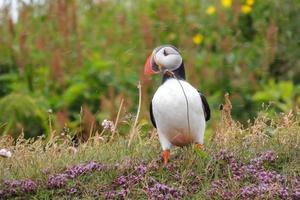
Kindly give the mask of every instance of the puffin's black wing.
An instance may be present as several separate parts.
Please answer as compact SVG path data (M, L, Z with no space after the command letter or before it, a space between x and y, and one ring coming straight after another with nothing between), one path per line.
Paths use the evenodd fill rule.
M151 100L150 107L150 115L151 121L154 127L156 128L156 124L155 119L153 113L152 105L152 101Z
M208 121L210 118L211 117L210 108L205 96L201 93L198 91L202 101L202 104L205 116L205 120Z

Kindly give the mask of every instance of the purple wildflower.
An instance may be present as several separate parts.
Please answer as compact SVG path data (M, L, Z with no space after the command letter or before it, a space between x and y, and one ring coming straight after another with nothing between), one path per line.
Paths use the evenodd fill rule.
M3 182L4 186L5 186L9 188L11 187L12 188L16 188L20 186L21 186L22 182L17 180L6 180Z
M239 192L242 198L249 198L254 197L256 196L258 192L258 188L254 185L248 185L250 186L246 186L242 188L241 188L240 192Z
M232 193L232 192L228 190L228 185L226 181L222 179L219 179L212 182L212 186L208 192L207 191L207 196L211 199L222 199L227 200L232 199L233 194Z
M60 174L50 175L48 178L47 187L51 189L58 188L65 186L66 182L68 181L69 175L64 173L58 173Z
M23 192L24 193L35 193L37 190L37 184L33 181L29 179L25 180L20 180L22 181L14 180L7 180L3 181L3 188L5 189L0 190L0 198L6 198L16 196Z
M114 182L119 185L123 185L127 182L127 178L123 175L119 177L114 181Z
M47 184L48 188L57 188L65 186L66 182L70 179L72 179L82 174L95 170L101 170L105 168L105 165L91 161L93 162L91 162L84 164L80 164L72 166L68 168L62 173L51 175L48 178L48 182Z
M121 189L120 191L110 191L105 194L105 199L109 200L110 199L125 199L129 192L129 189L123 189L125 188Z
M266 198L295 199L299 198L300 192L300 185L298 190L297 188L296 190L297 180L291 181L291 187L295 189L291 190L289 189L288 184L287 177L278 173L278 172L267 169L268 164L274 161L276 157L274 153L270 151L265 152L260 154L256 157L252 159L247 163L238 163L233 155L222 150L221 150L219 154L215 159L220 162L221 172L225 179L220 179L212 182L211 187L207 194L211 199L226 199L228 196L231 200L230 194L238 193L237 192L235 187L232 188L227 184L232 182L230 174L232 174L235 181L240 185L242 180L247 180L245 183L247 184L238 189L239 199L264 199Z
M176 189L164 184L157 182L156 183L146 189L148 194L148 199L182 199L184 196L185 192L181 190Z
M36 192L37 188L38 188L37 184L33 181L29 179L27 180L22 181L22 188L23 192L29 193L33 193Z
M277 175L279 175L275 172L266 171L262 171L257 173L259 182L266 183L272 183L277 181Z
M139 174L140 175L144 175L146 173L147 169L148 168L144 165L139 165L136 169Z
M294 199L300 199L300 185L297 185L293 191L292 195Z
M75 165L66 169L65 172L70 178L74 178L84 173L95 170L100 170L104 168L104 165L97 163L93 161L85 164L81 164Z
M282 199L287 199L289 196L288 188L287 187L283 187L282 189L281 187L278 193L280 194L278 196Z
M65 191L69 194L74 194L78 192L77 188L73 187L70 188Z

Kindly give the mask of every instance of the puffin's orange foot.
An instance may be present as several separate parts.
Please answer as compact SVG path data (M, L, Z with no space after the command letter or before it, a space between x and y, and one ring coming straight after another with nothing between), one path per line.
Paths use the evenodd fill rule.
M169 156L169 150L164 150L163 155L163 159L165 166L168 162Z
M195 146L195 148L199 150L203 150L204 149L204 145L199 143L196 143Z

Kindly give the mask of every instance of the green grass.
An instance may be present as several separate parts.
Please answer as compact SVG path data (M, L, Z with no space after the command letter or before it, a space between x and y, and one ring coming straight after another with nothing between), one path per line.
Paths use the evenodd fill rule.
M212 187L212 183L219 179L224 179L228 185L228 191L233 192L232 199L239 199L239 189L251 182L251 179L246 179L240 182L234 180L232 170L226 165L226 161L217 161L216 157L222 149L232 153L239 162L247 163L259 153L272 150L277 157L274 161L264 164L264 168L268 171L274 171L288 178L287 185L292 185L291 181L293 177L300 177L300 136L299 113L281 114L272 119L262 115L245 129L237 122L232 119L225 107L222 113L223 119L219 124L219 128L207 137L205 151L196 150L191 146L180 148L175 147L171 149L170 163L164 167L161 158L161 150L157 136L141 138L136 136L133 140L132 144L128 147L129 136L123 136L117 135L111 142L108 135L101 139L97 136L93 136L86 142L74 148L67 136L56 137L48 141L41 139L29 141L21 138L15 143L7 137L1 137L0 145L11 150L14 155L10 158L0 158L1 169L0 180L18 180L31 179L39 183L39 188L35 194L24 194L14 198L51 199L91 199L98 198L102 199L107 191L118 191L123 187L114 184L117 177L137 174L136 167L142 165L147 168L147 172L138 183L131 186L126 198L139 199L148 199L146 190L148 186L150 178L174 188L187 191L195 184L197 189L183 195L187 199L208 199L207 193ZM95 161L113 166L119 164L103 171L92 171L69 180L66 185L58 189L50 189L46 187L47 179L50 174L62 173L66 168L77 164L90 162ZM79 191L71 195L68 190L75 187ZM273 196L268 196L264 198L272 200ZM221 198L217 195L212 200ZM137 134L141 134L142 130Z

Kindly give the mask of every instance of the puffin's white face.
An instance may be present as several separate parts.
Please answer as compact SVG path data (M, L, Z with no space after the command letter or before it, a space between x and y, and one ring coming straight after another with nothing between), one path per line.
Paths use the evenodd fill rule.
M182 58L178 51L176 50L172 47L167 46L153 51L154 55L153 58L156 64L162 68L165 69L169 69L167 70L173 71L179 68L182 62Z
M148 58L145 65L145 74L151 74L156 73L163 72L167 70L173 71L177 69L181 66L182 62L182 58L178 50L174 47L170 45L163 45L165 46L160 46L154 49L152 53Z

